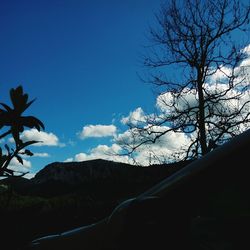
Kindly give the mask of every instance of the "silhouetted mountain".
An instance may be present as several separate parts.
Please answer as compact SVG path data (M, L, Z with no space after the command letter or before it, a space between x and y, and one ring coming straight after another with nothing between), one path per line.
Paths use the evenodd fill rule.
M135 195L143 191L185 166L189 162L181 162L169 164L158 165L154 165L146 167L129 165L129 164L108 161L98 159L100 160L95 160L79 162L57 162L49 164L36 174L30 181L23 178L9 181L12 185L16 192L24 194L44 196L49 197L71 193L92 194L96 196L107 195L116 197L123 196L126 194Z

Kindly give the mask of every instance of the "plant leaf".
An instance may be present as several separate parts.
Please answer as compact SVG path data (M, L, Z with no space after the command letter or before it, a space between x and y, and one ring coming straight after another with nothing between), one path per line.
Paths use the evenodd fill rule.
M42 127L43 131L45 129L44 125L40 120L33 116L25 116L27 117L22 117L22 125L27 127L31 128L35 127L38 131L40 131Z
M6 111L11 112L12 110L9 106L4 103L0 103L6 110Z
M24 153L29 156L33 156L33 154L30 150L26 149L25 149Z
M40 143L43 141L39 141L31 140L33 141L29 141L22 143L22 148L29 146L33 144L41 142Z
M16 157L20 164L21 163L23 166L23 159L18 155L16 155Z
M27 103L26 104L25 110L26 109L37 99L34 99L29 102Z
M8 145L6 144L5 143L5 147L8 153L10 153L10 149Z

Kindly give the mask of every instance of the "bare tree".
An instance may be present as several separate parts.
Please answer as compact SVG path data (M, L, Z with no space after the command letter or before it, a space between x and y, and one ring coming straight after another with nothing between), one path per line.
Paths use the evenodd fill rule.
M129 153L136 152L142 145L154 143L169 132L184 133L189 134L190 144L185 149L185 158L196 158L207 153L225 141L245 130L249 125L250 119L249 112L250 108L249 81L247 73L247 65L243 63L250 50L250 46L246 48L247 42L243 39L249 37L249 21L250 5L244 6L241 1L233 0L169 0L161 7L161 11L157 16L158 27L150 30L154 45L144 60L144 65L150 69L150 82L159 87L160 91L157 100L160 114L145 116L144 120L129 124L133 140L124 143L124 147Z

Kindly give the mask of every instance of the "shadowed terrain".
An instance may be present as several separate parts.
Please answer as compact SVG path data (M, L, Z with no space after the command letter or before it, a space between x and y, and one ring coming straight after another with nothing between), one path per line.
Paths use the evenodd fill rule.
M30 180L23 178L9 178L1 181L0 207L2 216L2 222L6 227L1 227L1 234L6 244L8 244L10 249L18 249L34 238L49 234L61 232L80 226L89 224L97 221L109 215L116 206L121 202L129 198L134 197L146 190L188 164L190 162L183 162L161 165L155 165L147 167L134 166L126 164L102 160L93 160L84 162L61 163L57 162L48 165L36 174L34 178ZM9 190L5 189L9 186Z

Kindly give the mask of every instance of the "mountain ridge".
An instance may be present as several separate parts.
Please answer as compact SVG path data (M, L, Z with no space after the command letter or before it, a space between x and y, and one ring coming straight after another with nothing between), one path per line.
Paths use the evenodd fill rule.
M185 161L167 164L163 164L147 166L138 166L99 159L94 160L78 162L54 162L47 165L42 169L30 180L7 180L1 183L11 183L15 191L23 194L45 196L54 196L78 192L93 193L116 192L120 191L120 192L125 193L127 188L129 193L133 192L138 193L148 188L177 171L188 164L190 161Z

